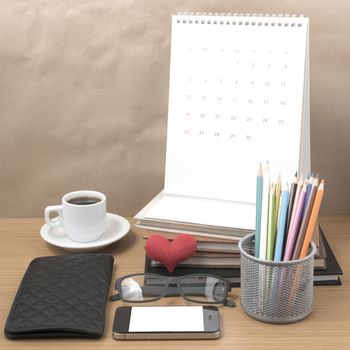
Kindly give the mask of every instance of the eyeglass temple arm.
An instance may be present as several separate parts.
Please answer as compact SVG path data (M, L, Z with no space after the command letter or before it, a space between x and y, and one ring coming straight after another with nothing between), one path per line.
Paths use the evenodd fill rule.
M226 298L224 302L224 305L230 307L235 307L236 305L235 301L234 300L230 298Z
M120 298L119 294L113 294L115 295L111 295L110 298L111 301L119 301L120 299Z

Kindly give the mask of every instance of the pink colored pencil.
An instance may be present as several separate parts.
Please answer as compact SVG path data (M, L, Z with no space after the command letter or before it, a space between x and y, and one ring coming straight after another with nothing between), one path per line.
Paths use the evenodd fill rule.
M283 260L285 261L289 261L292 257L296 240L298 232L299 232L299 227L301 220L304 206L304 202L306 194L307 186L308 181L306 179L305 181L301 191L300 192L298 200L296 207L296 211L293 219L291 222L290 228L286 245L285 255Z

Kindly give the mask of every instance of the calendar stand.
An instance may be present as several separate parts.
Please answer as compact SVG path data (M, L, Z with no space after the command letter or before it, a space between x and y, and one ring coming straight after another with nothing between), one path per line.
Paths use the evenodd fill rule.
M309 42L308 19L303 17L255 15L183 15L173 16L166 163L164 190L136 216L141 226L173 228L194 227L199 230L218 230L222 233L232 235L253 230L255 218L255 180L257 164L268 160L272 166L270 170L272 179L279 171L285 180L291 179L296 170L305 175L310 171L309 61Z

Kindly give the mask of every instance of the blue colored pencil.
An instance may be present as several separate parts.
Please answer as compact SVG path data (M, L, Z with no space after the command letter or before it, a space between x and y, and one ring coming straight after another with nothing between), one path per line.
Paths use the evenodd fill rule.
M260 239L259 258L266 260L267 244L268 219L269 205L269 191L270 183L269 166L268 161L263 170L263 190L261 216L261 222Z
M255 235L255 257L259 257L260 240L261 222L262 199L263 193L263 181L262 168L260 163L259 165L257 174L256 193L256 214Z
M288 185L286 185L283 191L282 195L280 213L278 223L278 225L276 243L274 257L274 261L281 261L282 257L283 248L283 244L285 237L286 231L285 233L287 215L288 211L289 201L289 194Z

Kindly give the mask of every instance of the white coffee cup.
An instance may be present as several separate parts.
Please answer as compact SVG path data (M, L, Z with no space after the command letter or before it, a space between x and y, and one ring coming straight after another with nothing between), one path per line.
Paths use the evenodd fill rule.
M49 206L45 208L45 222L49 227L62 226L70 239L77 242L88 242L96 240L101 237L106 230L106 196L102 193L94 191L84 190L67 193L62 198L62 205ZM54 212L59 216L51 220L50 214Z

